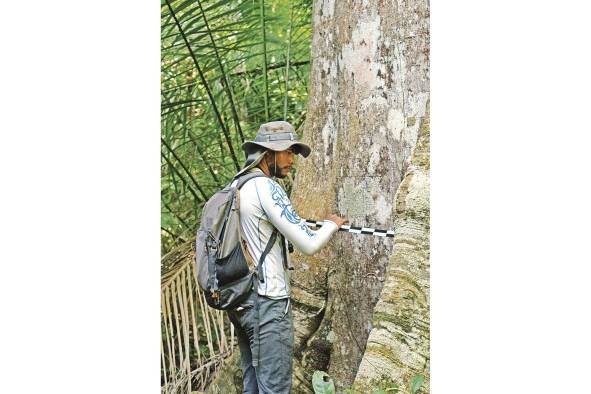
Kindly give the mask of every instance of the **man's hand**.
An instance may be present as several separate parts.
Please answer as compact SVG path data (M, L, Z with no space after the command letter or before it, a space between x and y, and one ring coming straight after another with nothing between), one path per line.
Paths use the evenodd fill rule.
M337 224L339 228L344 224L348 223L349 222L347 218L343 217L340 217L334 214L330 214L326 219L327 220L329 220Z

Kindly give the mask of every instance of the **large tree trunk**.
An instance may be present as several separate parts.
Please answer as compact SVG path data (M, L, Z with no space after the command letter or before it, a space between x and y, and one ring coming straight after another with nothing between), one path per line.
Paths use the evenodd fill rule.
M355 381L355 388L362 393L370 392L377 385L385 388L390 380L400 384L402 394L410 392L408 386L413 376L420 373L427 377L425 391L429 389L429 266L429 240L430 218L429 195L429 122L426 118L422 123L417 145L409 168L395 196L396 210L394 249L387 271L384 287L373 313L373 328L368 339L365 353L359 367Z
M312 54L312 64L308 110L303 139L312 146L313 152L308 159L299 161L292 199L295 207L306 218L322 218L330 212L339 212L349 218L352 224L388 229L394 225L394 196L407 169L418 137L419 128L425 115L429 92L429 48L428 1L336 1L320 0L314 3ZM393 250L393 240L366 235L339 233L321 253L311 257L295 254L296 268L292 278L296 335L296 362L294 392L311 392L311 377L314 370L325 370L332 376L339 390L352 385L365 350L368 336L372 328L372 314L383 287L388 263Z

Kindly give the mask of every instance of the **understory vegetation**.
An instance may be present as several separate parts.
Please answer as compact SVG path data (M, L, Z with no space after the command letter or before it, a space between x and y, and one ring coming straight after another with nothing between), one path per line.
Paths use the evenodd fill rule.
M315 394L334 394L336 391L334 382L326 372L322 371L315 371L312 378L312 386ZM407 394L400 390L400 383L395 382L378 384L379 388L374 389L370 394L386 394L390 393L395 394ZM418 394L425 380L425 376L421 374L417 374L410 379L408 394ZM345 394L367 394L352 388L345 389Z
M211 195L228 183L246 159L241 148L242 142L253 138L262 122L282 119L291 122L299 133L305 119L310 58L312 0L238 0L234 1L202 0L163 0L161 4L161 254L162 341L161 346L162 393L173 393L204 389L212 378L223 359L233 352L235 343L232 327L223 313L207 308L203 295L194 282L194 256L191 245L198 227L202 208Z

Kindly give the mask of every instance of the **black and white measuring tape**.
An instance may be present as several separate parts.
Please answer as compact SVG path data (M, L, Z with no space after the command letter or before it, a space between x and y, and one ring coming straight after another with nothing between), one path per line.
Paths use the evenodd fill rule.
M365 227L356 227L348 225L343 225L339 227L339 231L343 231L358 234L365 234L378 236L383 237L394 237L394 230L386 230L376 229ZM313 227L321 227L324 223L324 221L306 220L306 225ZM290 241L288 243L289 254L294 252L293 246Z
M365 227L357 227L346 225L342 225L339 229L339 231L344 231L352 233L361 234L365 234L383 237L394 237L394 230L386 230L376 229ZM306 220L306 224L311 227L315 226L316 227L321 227L325 221Z

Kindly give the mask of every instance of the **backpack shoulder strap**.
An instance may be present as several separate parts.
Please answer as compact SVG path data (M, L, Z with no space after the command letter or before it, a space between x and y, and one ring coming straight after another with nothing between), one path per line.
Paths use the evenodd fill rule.
M261 256L258 263L257 270L258 276L261 283L264 283L265 281L264 273L262 269L263 262L273 246L276 240L278 234L278 230L274 229L266 246L265 249L261 255Z
M270 251L275 242L278 235L278 231L275 227L271 236L256 266L257 275L261 283L265 282L264 274L262 269L262 265L267 255ZM239 189L249 180L258 177L266 177L268 176L259 171L255 171L240 176L237 183L235 187L238 189L236 195L236 207L239 213L240 199L240 194ZM240 230L241 245L243 246L243 252L247 252L246 253L252 262L252 258L248 252L246 246L243 242L245 238L242 230L242 226L239 224Z
M242 228L240 214L240 190L243 185L249 180L258 177L266 176L263 172L255 171L244 174L233 180L238 180L237 184L235 185L236 189L235 200L235 208L238 212L239 224L239 230L240 244L244 255L247 260L248 264L253 270L257 270L258 266L261 265L256 263L248 250L246 243L246 238Z
M245 183L251 179L258 177L267 177L264 173L257 171L248 173L242 175L238 178L238 182L236 186L237 189L240 189Z
M242 227L240 213L240 190L237 188L235 198L235 207L238 213L238 218L239 226L238 224L239 232L240 244L243 254L247 261L248 266L252 269L256 269L257 266L247 247L246 238L244 231Z

